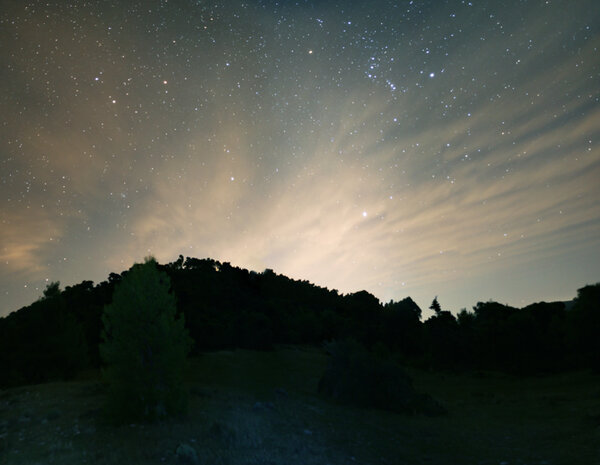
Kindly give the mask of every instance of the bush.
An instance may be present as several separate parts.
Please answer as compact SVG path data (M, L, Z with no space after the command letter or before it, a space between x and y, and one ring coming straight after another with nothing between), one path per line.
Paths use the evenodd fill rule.
M125 274L121 282L116 286L112 303L105 307L102 319L104 326L100 354L106 366L103 373L109 384L108 414L112 420L119 422L138 420L151 420L183 412L187 405L187 393L183 385L183 378L187 355L193 343L184 326L183 317L176 318L175 297L169 293L170 283L167 275L159 271L155 259L147 259L144 264L136 264Z
M427 395L417 393L412 386L412 382L406 373L392 361L374 357L361 345L353 340L341 342L333 342L326 345L326 349L331 356L326 370L319 382L319 392L341 403L411 414L420 413L431 415L439 415L445 413L444 407Z

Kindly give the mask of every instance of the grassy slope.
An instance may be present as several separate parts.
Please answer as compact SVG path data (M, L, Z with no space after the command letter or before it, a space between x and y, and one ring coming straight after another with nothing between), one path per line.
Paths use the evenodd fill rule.
M600 377L585 373L579 373L524 379L495 374L479 375L456 375L411 371L416 387L443 401L450 413L447 417L436 418L399 416L385 412L344 407L327 403L315 394L318 380L326 364L326 357L319 351L288 348L266 353L243 351L210 353L191 361L189 380L192 393L188 418L152 425L129 425L116 428L102 423L100 412L104 389L94 372L86 379L68 383L53 383L0 391L0 464L84 464L175 464L177 444L187 443L197 450L200 464L449 464L600 464Z

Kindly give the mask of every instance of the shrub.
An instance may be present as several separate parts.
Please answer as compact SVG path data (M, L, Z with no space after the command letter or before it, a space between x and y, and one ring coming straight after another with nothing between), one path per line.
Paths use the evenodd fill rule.
M389 360L378 358L372 355L361 345L354 341L350 340L341 342L332 342L325 346L331 357L325 372L319 383L319 392L341 403L392 411L399 413L422 413L432 415L437 415L445 413L443 407L429 396L417 393L412 386L412 382L406 373L397 365Z
M116 286L112 303L105 307L102 319L104 326L100 354L106 366L103 372L109 386L108 413L111 419L120 422L136 420L151 420L183 412L187 404L187 394L182 383L187 354L193 343L184 326L183 316L177 319L174 295L169 293L170 283L167 275L159 271L155 259L147 259L144 264L136 264L125 274L121 282Z

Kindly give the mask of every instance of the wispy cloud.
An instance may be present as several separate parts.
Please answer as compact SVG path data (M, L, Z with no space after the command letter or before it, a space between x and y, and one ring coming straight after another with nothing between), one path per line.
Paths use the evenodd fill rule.
M498 298L511 294L505 270L526 270L535 276L537 263L551 263L557 269L573 255L600 263L600 175L597 32L584 8L592 2L572 4L568 16L553 5L501 9L447 6L423 11L429 25L426 34L408 16L392 27L388 16L374 29L357 16L350 25L324 6L322 24L301 8L284 35L279 16L249 7L247 19L229 22L227 8L220 9L199 36L196 26L206 19L194 9L194 21L148 35L145 12L117 34L100 14L92 24L81 18L84 33L74 42L68 14L57 14L52 21L14 1L7 10L16 18L0 49L7 66L0 130L0 276L8 289L21 288L23 280L56 279L101 279L153 253L161 262L175 259L179 254L217 259L258 270L266 268L348 292L366 288L384 300L411 295L423 305L433 292L451 294L450 307L467 306L479 297L480 275L500 289ZM562 298L573 294L583 274L570 264L568 283L552 278L518 298L530 300L551 291ZM236 26L236 36L219 29ZM349 17L363 10L348 6Z

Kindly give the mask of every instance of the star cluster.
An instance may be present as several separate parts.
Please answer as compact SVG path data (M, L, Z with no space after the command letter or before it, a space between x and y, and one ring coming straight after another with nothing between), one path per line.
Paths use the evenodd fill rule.
M259 271L266 268L348 293L365 288L384 301L410 295L425 308L435 294L453 311L492 298L519 306L538 300L569 299L585 282L596 282L600 273L600 103L600 8L595 1L375 1L371 2L255 1L22 2L5 0L0 16L0 316L36 299L49 280L71 285L84 279L103 280L151 253L164 262L183 256L209 257Z

